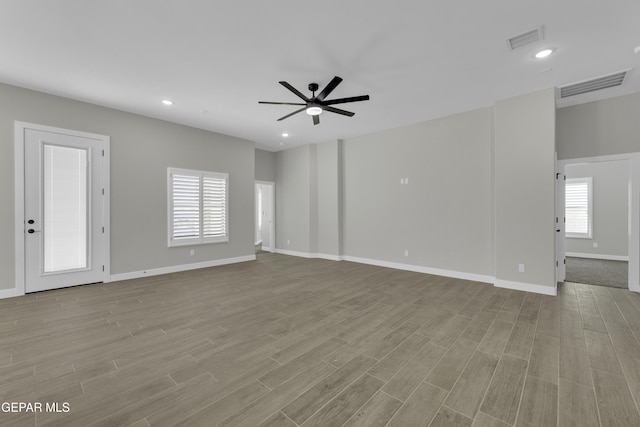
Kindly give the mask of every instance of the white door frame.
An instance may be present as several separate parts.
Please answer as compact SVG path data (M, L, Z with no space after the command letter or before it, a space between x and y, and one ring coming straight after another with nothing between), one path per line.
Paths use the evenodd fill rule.
M640 152L638 153L629 153L591 157L569 159L558 161L558 167L564 171L565 166L570 164L587 163L593 163L626 160L629 166L629 209L628 213L629 223L628 253L629 257L628 272L628 287L630 291L640 292Z
M266 185L271 187L270 208L271 206L271 223L269 228L270 238L271 239L270 244L270 252L275 253L276 249L276 243L275 224L276 222L275 217L276 213L275 202L275 182L269 181L256 180L254 184L254 189L258 190L257 189L258 184L262 185ZM254 213L257 209L257 206L254 206ZM254 237L256 234L254 231ZM254 196L254 200L256 199Z
M25 144L25 133L27 129L31 129L45 132L60 133L79 137L95 139L102 141L104 151L103 164L103 179L104 195L103 212L104 228L104 263L103 282L110 282L110 162L110 137L108 136L35 124L15 120L14 127L14 142L15 224L15 296L25 295L25 244L24 240L25 196L25 158L24 154Z

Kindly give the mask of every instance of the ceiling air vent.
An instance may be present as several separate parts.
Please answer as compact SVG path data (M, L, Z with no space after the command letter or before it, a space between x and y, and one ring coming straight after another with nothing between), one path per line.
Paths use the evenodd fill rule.
M560 87L560 97L561 99L603 89L622 85L629 71L628 69L620 72L615 73L589 80L576 83Z
M538 28L513 37L506 40L510 51L527 45L538 41L543 39L542 27Z

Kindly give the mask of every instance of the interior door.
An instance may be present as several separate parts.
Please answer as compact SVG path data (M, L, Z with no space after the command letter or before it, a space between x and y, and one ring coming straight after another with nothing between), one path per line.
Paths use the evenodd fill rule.
M26 128L24 136L25 230L25 292L33 292L103 281L104 259L103 141L93 138Z

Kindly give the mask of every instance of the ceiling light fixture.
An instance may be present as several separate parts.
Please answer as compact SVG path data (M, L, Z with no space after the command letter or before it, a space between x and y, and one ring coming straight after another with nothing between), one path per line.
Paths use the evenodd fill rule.
M321 107L315 106L311 106L307 108L306 109L306 113L311 116L316 116L321 114L323 110Z
M634 53L639 54L640 54L640 44L638 47L637 45L634 49Z
M546 57L553 53L555 51L552 49L545 49L536 53L535 56L536 58L541 59Z
M283 134L282 132L282 137L286 138L290 135L288 133L284 132Z
M168 106L173 105L173 101L166 99L162 100L162 102L163 104Z

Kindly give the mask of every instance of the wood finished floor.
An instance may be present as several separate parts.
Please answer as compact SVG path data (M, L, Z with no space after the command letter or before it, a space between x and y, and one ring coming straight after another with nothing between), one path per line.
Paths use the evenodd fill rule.
M624 290L572 284L561 285L558 298L496 288L491 285L351 263L305 259L262 253L257 261L150 278L64 289L0 301L0 402L68 402L69 413L0 413L0 426L154 426L158 425L279 426L640 426L640 295Z

